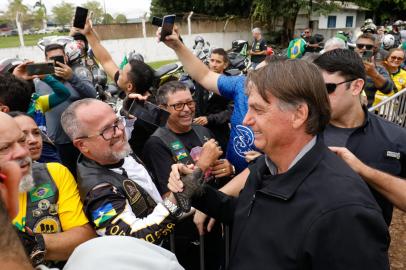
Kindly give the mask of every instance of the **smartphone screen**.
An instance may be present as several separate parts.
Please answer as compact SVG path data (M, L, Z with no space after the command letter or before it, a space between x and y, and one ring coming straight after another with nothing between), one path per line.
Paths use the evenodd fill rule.
M56 62L59 62L65 64L65 60L64 56L52 56L54 57L50 57L49 59L54 61L55 63L55 66L59 66L56 64Z
M163 17L162 27L161 34L161 41L164 41L166 37L167 36L172 34L173 28L175 21L176 16L174 15L167 15Z
M160 127L165 126L167 121L170 114L169 112L161 108L150 102L146 101L142 101L134 100L131 105L129 111L130 114L145 122L150 124L156 127Z
M373 51L371 50L367 50L363 52L362 56L362 60L364 61L371 62L371 59L373 55Z
M31 76L33 75L37 75L54 74L55 72L54 67L54 63L52 62L47 62L45 63L40 63L28 64L26 67L27 74Z
M84 29L84 28L86 21L88 13L88 9L81 7L76 7L76 10L74 19L73 26L77 28Z

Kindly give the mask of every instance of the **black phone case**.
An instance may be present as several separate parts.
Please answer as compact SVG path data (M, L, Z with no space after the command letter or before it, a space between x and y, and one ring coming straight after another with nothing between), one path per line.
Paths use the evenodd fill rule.
M88 13L88 9L80 7L77 7L76 10L74 19L73 26L77 28L83 29L85 25Z
M171 35L173 30L175 20L175 16L173 15L169 15L172 16L167 18L169 18L173 21L169 22L167 22L165 17L163 18L161 34L161 39L159 40L164 41L166 37L166 36Z
M50 63L46 63L28 64L26 67L27 74L31 76L34 75L39 75L52 74L55 72L53 63L52 62Z
M140 101L134 100L130 107L129 112L132 115L142 120L147 123L148 123L157 127L160 127L165 126L167 121L170 114L169 112L165 110L160 108L152 103L147 101Z

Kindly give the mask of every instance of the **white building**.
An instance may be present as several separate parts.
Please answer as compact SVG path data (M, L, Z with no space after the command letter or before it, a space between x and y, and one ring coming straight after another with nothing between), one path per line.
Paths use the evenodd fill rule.
M312 13L309 17L309 12L306 10L301 10L298 15L296 22L295 31L296 34L300 34L303 30L309 26L313 29L313 33L318 33L324 35L325 40L335 35L337 31L351 32L355 34L364 23L367 9L358 6L352 3L335 1L335 3L339 8L339 9L328 14Z

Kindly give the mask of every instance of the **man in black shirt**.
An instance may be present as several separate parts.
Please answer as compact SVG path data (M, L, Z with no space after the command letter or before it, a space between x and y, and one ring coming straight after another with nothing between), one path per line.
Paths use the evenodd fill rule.
M313 36L310 28L306 28L304 31L304 37L303 37L306 42L305 53L309 52L311 53L318 52L320 51L320 47L315 37Z
M385 184L395 181L398 177L406 178L406 131L400 127L383 119L368 111L360 102L360 94L365 85L366 75L363 62L356 52L341 49L337 49L325 53L313 62L321 69L326 84L332 111L331 121L324 132L324 138L326 145L336 147L332 149L342 156L347 148L361 161L361 165L354 167L359 162L347 162L367 182L374 196L381 208L386 222L390 226L393 207L385 188Z
M158 104L170 112L166 127L161 127L157 129L147 142L144 148L143 154L145 163L154 176L159 190L163 197L167 196L169 191L167 187L168 179L171 168L174 163L194 164L198 167L211 167L211 174L217 179L231 175L234 170L232 165L225 159L217 160L220 155L216 156L216 151L213 151L214 140L212 138L211 132L205 127L198 125L192 125L195 111L195 103L189 90L183 83L176 81L172 81L163 85L158 89L157 100ZM199 250L195 243L200 240L191 216L178 223L175 232L176 254L180 263L187 269L197 269L199 260ZM221 264L221 248L222 244L221 239L221 227L217 226L214 230L215 234L210 234L206 239L205 243L206 259L206 265L208 269L218 269ZM200 156L196 158L194 151L200 152Z
M252 30L252 34L254 39L250 53L251 57L252 67L255 69L258 64L265 60L267 47L266 45L266 41L263 39L261 30L259 28L255 28Z

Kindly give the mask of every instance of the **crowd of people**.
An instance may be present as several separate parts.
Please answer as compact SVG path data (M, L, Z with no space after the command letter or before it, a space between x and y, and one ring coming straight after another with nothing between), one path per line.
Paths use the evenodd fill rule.
M212 50L207 66L184 45L176 27L163 42L174 51L195 84L192 88L177 80L166 82L155 93L150 90L154 79L154 70L142 61L132 58L120 68L105 49L88 18L84 29L72 28L72 35L83 50L92 49L93 56L126 96L122 110L117 113L106 103L96 98L97 92L89 78L75 72L63 45L49 43L45 48L45 60L57 60L54 75L27 75L28 61L19 63L0 74L0 221L3 233L0 237L0 262L7 269L203 269L269 269L389 269L389 230L394 206L406 212L406 130L367 110L385 96L406 88L405 51L401 48L391 48L379 63L380 39L378 34L365 32L357 38L354 50L335 38L326 43L322 52L312 39L310 29L304 32L306 52L302 59L289 59L283 56L269 56L260 29L253 29L254 43L250 52L254 68L246 75L230 76L225 72L230 62L224 48ZM131 109L133 103L152 104L167 113L165 125L158 125L133 115ZM371 57L365 58L365 51L373 51Z

